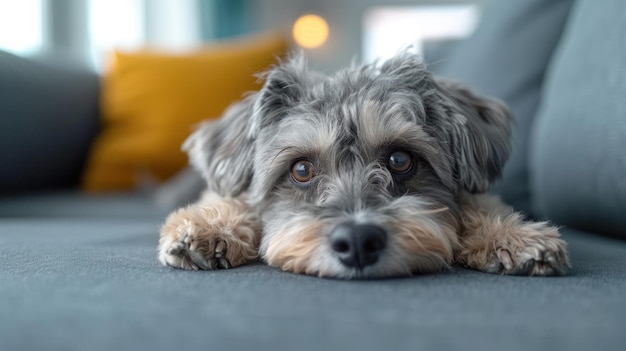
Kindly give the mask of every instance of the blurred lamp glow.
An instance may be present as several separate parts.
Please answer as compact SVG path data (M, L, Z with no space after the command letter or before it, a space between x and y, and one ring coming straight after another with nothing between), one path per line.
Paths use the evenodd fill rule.
M301 47L311 49L322 46L328 40L329 30L328 25L325 19L317 15L311 14L307 14L298 18L294 24L293 29L293 36L296 43Z

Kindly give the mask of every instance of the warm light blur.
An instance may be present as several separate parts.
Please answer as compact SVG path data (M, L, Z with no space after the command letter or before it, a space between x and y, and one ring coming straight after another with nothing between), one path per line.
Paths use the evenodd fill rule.
M293 29L293 35L294 39L299 46L310 49L316 48L322 46L327 40L329 33L328 25L325 19L317 15L311 14L307 14L298 18L294 24Z

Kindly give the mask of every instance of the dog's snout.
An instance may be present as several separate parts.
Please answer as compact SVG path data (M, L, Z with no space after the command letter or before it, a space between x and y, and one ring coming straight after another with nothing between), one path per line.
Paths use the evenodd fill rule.
M377 226L369 224L344 223L337 226L332 232L330 236L331 247L341 262L348 267L353 267L361 269L372 264L376 263L382 251L385 249L387 241L387 234L385 230Z

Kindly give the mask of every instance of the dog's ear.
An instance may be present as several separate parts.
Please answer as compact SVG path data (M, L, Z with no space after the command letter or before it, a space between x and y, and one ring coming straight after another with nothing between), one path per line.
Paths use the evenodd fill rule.
M500 101L493 99L479 96L461 84L454 82L440 79L436 79L434 83L436 87L439 103L443 104L446 116L445 129L447 129L448 141L455 164L455 174L461 185L465 190L474 193L480 193L488 191L492 183L499 177L511 151L511 132L512 116L508 108Z
M251 130L251 117L253 110L254 96L250 96L244 100L228 108L222 118L216 121L206 122L186 140L182 148L189 153L190 162L202 175L207 182L208 189L223 196L236 196L247 190L253 175L253 162L255 149L254 140Z
M407 49L382 64L379 79L388 79L393 86L413 91L420 96L425 110L425 123L441 142L453 161L454 176L464 190L474 193L486 192L499 176L511 150L510 142L512 117L507 107L497 100L478 96L469 89L458 83L434 78L428 70L421 57Z
M253 123L253 129L258 131L264 128L270 124L278 121L294 106L305 98L312 74L307 71L307 67L304 55L300 52L292 55L287 61L281 62L272 69L259 75L259 78L265 79L265 83L258 95L254 110Z
M251 183L254 172L253 167L257 136L260 130L279 120L286 113L288 108L296 104L305 95L305 61L302 54L297 54L287 61L282 63L260 76L266 80L262 90L231 106L220 120L205 123L189 137L183 146L184 150L188 152L191 164L200 171L207 182L209 190L216 192L223 196L236 196L247 190Z
M427 69L427 67L420 56L414 53L409 48L400 52L396 55L386 61L381 65L378 80L385 79L389 79L392 86L419 91L424 91L426 85L430 84L431 75Z

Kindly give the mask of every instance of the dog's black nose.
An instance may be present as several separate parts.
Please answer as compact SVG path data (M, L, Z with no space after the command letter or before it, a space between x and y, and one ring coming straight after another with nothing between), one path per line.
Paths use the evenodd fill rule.
M332 232L330 236L331 246L341 262L348 267L353 267L361 269L372 264L376 263L381 253L386 246L387 236L385 230L375 225L365 224L344 223L337 226Z

